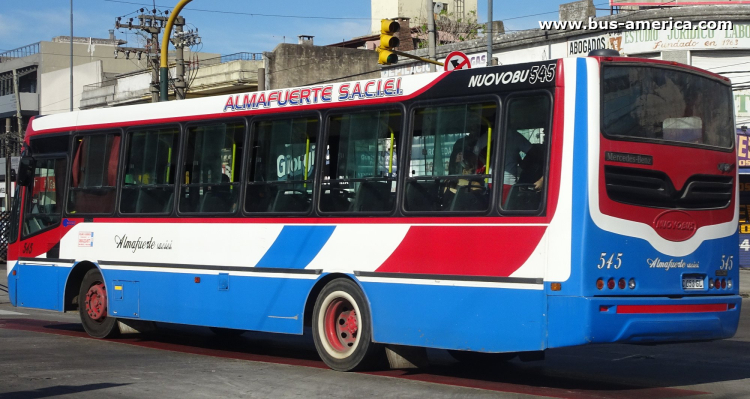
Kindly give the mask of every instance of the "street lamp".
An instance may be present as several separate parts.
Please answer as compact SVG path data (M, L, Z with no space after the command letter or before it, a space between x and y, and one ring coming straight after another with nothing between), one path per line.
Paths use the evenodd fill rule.
M69 92L70 98L70 112L74 111L73 110L73 0L70 0L70 94Z

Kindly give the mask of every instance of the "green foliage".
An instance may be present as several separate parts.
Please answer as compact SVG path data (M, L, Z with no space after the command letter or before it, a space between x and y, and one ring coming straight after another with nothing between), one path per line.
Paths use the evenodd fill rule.
M469 11L462 17L443 10L435 16L435 27L437 34L438 45L459 42L476 39L479 35L480 31L485 25L478 23L477 15L476 11ZM419 40L417 44L417 48L426 48L428 44L428 33L427 24L424 23L418 27L417 37Z

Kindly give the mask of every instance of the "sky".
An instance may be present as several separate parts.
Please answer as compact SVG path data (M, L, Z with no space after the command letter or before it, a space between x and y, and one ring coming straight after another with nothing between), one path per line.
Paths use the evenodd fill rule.
M205 0L194 0L180 13L192 27L198 28L203 44L197 50L225 55L240 52L258 53L272 50L279 43L297 43L297 35L312 35L316 45L326 45L370 34L370 2L361 0L279 0L275 1L243 0L228 2ZM42 41L48 41L57 36L68 36L70 29L70 0L3 0L0 9L0 52ZM108 29L113 29L116 17L123 16L125 20L138 14L139 8L170 10L179 1L173 0L73 0L74 36L108 38ZM573 0L494 0L493 5L493 20L504 20L506 31L538 28L538 20L557 20L559 4ZM127 46L140 47L139 38L131 31L118 29L116 36L129 42ZM478 0L478 22L487 21L487 0ZM608 0L593 0L597 8L608 8Z

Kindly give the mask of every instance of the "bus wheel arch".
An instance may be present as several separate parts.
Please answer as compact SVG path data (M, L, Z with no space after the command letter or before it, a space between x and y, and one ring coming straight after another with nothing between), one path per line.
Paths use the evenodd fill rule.
M315 297L315 303L311 318L313 339L320 358L331 368L340 371L359 370L377 365L384 357L385 353L381 346L373 342L372 321L369 303L359 284L348 276L339 276L329 279Z
M354 281L350 276L342 273L332 273L324 276L318 280L308 294L304 307L303 320L303 325L306 327L311 327L312 325L314 307L317 299L324 287L331 281L340 278L345 278Z
M83 261L76 264L68 275L65 287L63 306L63 311L74 311L78 310L78 298L81 284L86 273L92 269L97 269L97 267L94 263L87 261Z

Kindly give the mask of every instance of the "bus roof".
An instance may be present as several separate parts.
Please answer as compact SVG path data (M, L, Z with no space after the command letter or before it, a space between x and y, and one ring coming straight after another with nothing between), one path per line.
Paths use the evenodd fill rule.
M175 101L93 109L36 117L30 121L26 136L28 138L38 135L82 130L116 128L129 126L146 125L259 115L283 111L298 112L318 109L381 104L415 99L434 87L424 98L456 97L481 94L493 94L499 91L518 90L552 87L556 84L557 65L561 59L464 70L372 79L260 91ZM625 57L593 57L602 62L637 62L676 66L729 82L726 78L697 68L673 62Z

